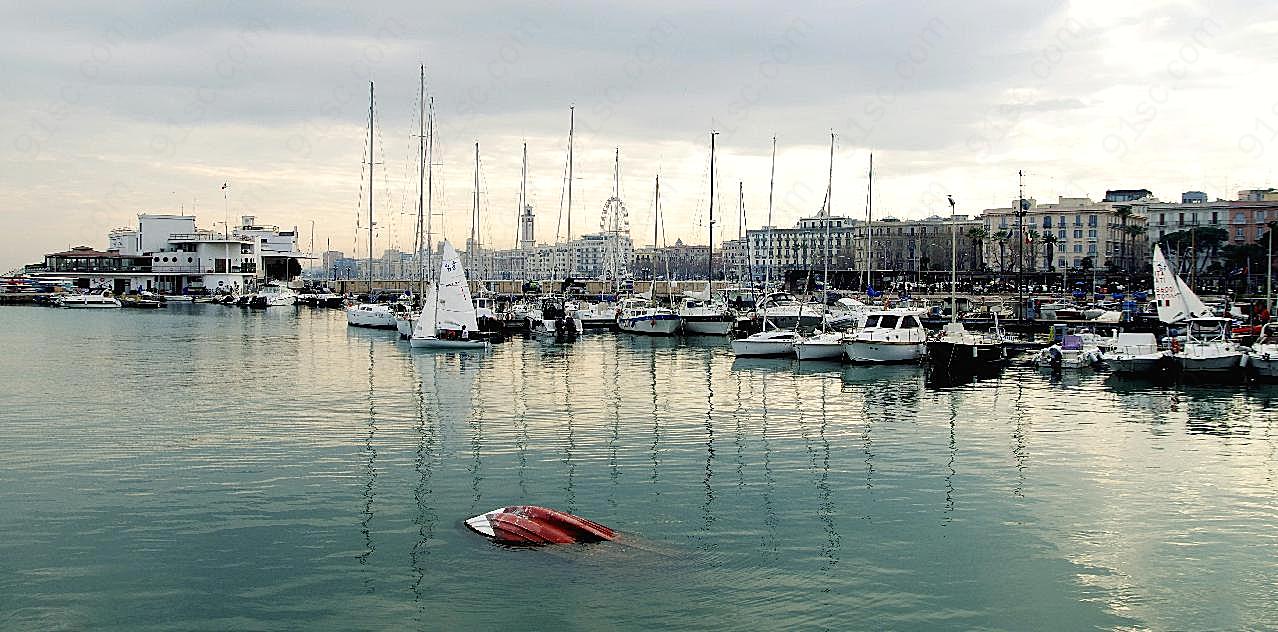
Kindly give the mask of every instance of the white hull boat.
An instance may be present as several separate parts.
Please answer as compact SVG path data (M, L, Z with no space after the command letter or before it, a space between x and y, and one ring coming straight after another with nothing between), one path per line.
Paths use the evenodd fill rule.
M684 333L690 335L705 335L724 336L731 332L736 320L735 315L725 304L716 300L706 300L702 297L693 296L684 298L678 312ZM709 295L708 287L703 297Z
M1269 323L1264 326L1258 339L1247 352L1246 361L1251 372L1259 378L1270 379L1278 378L1278 323Z
M754 334L744 338L733 340L731 344L735 357L773 357L792 356L794 352L794 344L800 337L795 331L775 329Z
M1118 333L1112 344L1102 348L1102 358L1114 372L1125 374L1150 374L1164 369L1169 362L1170 352L1158 350L1156 335L1148 333Z
M58 301L59 306L66 308L82 309L87 308L120 308L123 304L108 291L104 292L92 294L78 294L62 296Z
M845 334L837 331L820 333L799 340L793 343L793 350L798 360L824 360L841 361L844 357Z
M376 303L363 303L347 308L346 313L348 325L353 326L372 328L396 329L395 313L391 309L389 305Z
M865 317L865 326L856 332L844 346L844 352L850 361L856 363L903 363L918 362L924 355L926 348L926 334L921 323L922 310L890 309L869 312Z
M423 301L423 309L418 317L409 341L411 348L454 351L481 350L491 347L489 341L470 339L471 334L478 334L477 312L459 256L450 242L444 241L441 251L441 268L438 281L429 287Z
M646 299L636 297L623 300L620 306L621 312L617 319L617 326L622 332L652 335L661 335L666 336L675 334L679 329L681 322L679 316L669 309L651 305Z
M1183 347L1179 349L1174 346L1171 354L1181 371L1185 373L1206 373L1219 374L1237 371L1244 366L1244 351L1227 338L1231 319L1216 317L1190 318L1187 330L1187 337Z

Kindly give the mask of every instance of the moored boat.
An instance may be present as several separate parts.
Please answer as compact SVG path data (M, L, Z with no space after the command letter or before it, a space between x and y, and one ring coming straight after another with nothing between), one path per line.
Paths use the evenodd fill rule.
M927 337L921 321L924 310L900 308L868 312L864 327L858 330L844 346L844 352L850 361L856 363L901 363L918 362L926 352Z

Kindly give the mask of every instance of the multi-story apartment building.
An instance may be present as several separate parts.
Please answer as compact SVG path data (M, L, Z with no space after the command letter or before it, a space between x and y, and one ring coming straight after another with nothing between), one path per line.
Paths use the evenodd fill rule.
M760 278L770 266L775 276L790 270L820 269L828 253L830 269L862 271L870 267L876 272L915 273L928 270L949 270L951 258L951 231L957 243L957 263L960 270L981 270L981 258L970 246L969 230L981 227L981 221L960 214L954 218L935 216L917 220L903 220L888 216L868 224L861 220L835 216L821 216L801 219L793 228L761 228L747 231L744 245L732 241L729 269L735 267L747 248L753 276Z
M1244 190L1238 192L1236 200L1207 201L1205 196L1193 195L1199 192L1188 192L1182 195L1181 203L1167 203L1150 200L1133 203L1132 209L1147 220L1150 239L1158 240L1168 234L1195 228L1218 228L1226 231L1229 243L1237 245L1254 243L1266 233L1268 224L1278 220L1278 192L1271 190Z
M987 209L980 216L986 235L984 242L984 259L988 269L1002 271L1041 271L1109 265L1140 270L1150 261L1149 236L1142 232L1146 225L1145 217L1133 211L1141 202L1131 194L1137 191L1147 193L1144 189L1106 196L1123 201L1095 202L1089 198L1060 197L1056 203L1042 204L1031 198L1024 199L1023 218L1015 211L1021 200L1013 200L1010 207Z

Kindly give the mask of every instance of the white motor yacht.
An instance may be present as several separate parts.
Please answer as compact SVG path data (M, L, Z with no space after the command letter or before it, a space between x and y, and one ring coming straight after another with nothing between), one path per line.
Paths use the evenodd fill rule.
M623 300L620 305L620 313L617 319L617 326L623 332L653 335L673 335L678 329L681 323L680 317L672 310L654 305L646 299L635 297L631 297Z
M581 323L584 328L597 329L612 327L616 322L621 310L616 304L604 301L593 303L582 300L573 302L568 307L568 311L574 315Z
M926 350L927 336L921 322L924 309L894 309L871 311L866 317L865 326L858 330L844 346L844 351L850 361L857 363L900 363L919 362Z
M1191 373L1227 373L1238 370L1243 366L1244 351L1229 339L1228 335L1231 319L1218 317L1189 318L1185 341L1182 348L1173 347L1172 354L1182 372Z
M1094 342L1089 343L1084 336L1076 334L1068 334L1063 336L1060 342L1040 350L1035 357L1035 364L1043 368L1075 370L1099 366L1103 358L1101 350Z
M746 337L733 340L731 344L735 357L771 357L794 356L794 343L801 339L800 335L792 330L776 328L768 329L770 322L764 319L764 330Z
M291 306L297 304L297 293L285 285L271 282L264 285L253 295L249 302L250 307L262 308L280 306Z
M1272 322L1267 324L1262 328L1260 336L1247 352L1247 365L1258 378L1271 379L1278 378L1278 322Z
M1102 349L1102 357L1114 372L1125 374L1149 374L1159 370L1161 365L1167 362L1170 355L1169 351L1159 349L1156 336L1152 333L1118 333L1115 337L1113 343Z
M60 297L57 301L58 305L65 308L118 308L122 306L121 302L108 290L103 290L82 294L67 294Z
M346 312L348 325L371 328L396 329L395 311L388 304L378 303L361 303L347 307Z
M798 360L824 360L841 361L844 357L844 346L848 335L841 331L830 331L816 332L812 335L798 338L793 344L793 350Z
M758 316L783 329L813 328L822 324L826 311L823 305L816 303L806 303L800 301L788 292L774 292L763 299L755 310Z
M685 297L681 302L678 313L685 334L694 335L711 335L720 336L727 335L733 328L736 318L734 313L726 304L717 300L694 297Z

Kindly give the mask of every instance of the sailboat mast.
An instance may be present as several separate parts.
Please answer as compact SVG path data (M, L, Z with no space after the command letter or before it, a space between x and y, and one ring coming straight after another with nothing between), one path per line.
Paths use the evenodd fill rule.
M426 166L426 239L426 267L427 271L433 270L433 236L432 227L433 205L433 147L434 143L433 132L434 115L433 108L433 96L429 101L427 135Z
M521 179L519 199L519 207L517 211L517 228L515 249L522 249L523 215L526 210L527 204L526 185L527 187L527 143L524 142L522 148L521 175Z
M749 266L751 262L749 254L748 242L744 239L745 235L745 217L743 187L743 181L739 181L738 210L738 248L742 251L741 256L738 261L738 286L745 274L745 266Z
M709 210L709 239L707 277L707 299L711 299L713 292L713 279L714 275L713 266L714 232L715 174L715 138L718 132L710 131L710 164L709 181L710 187Z
M823 291L822 295L823 307L828 306L829 276L829 262L831 255L831 227L832 205L832 182L835 134L831 131L831 139L825 215L824 219L825 225L825 234L823 274Z
M422 253L423 249L424 209L424 190L426 162L425 145L425 107L424 80L424 63L420 67L419 103L419 200L414 252L418 264L419 286L419 296L424 295L426 274L425 260Z
M866 284L867 292L872 286L873 256L873 239L872 216L873 192L873 154L871 153L869 159L866 220L867 224L866 229L867 240L866 241Z
M373 221L374 197L373 184L374 176L373 172L374 166L374 83L370 81L369 131L369 147L368 151L369 171L369 233L368 256L368 294L371 300L373 285L373 242L374 236Z
M471 228L470 243L468 247L469 260L469 266L473 273L477 267L475 260L479 250L477 238L479 211L479 143L475 142L475 149L474 183L473 206L471 221Z
M768 291L771 281L771 272L774 253L773 248L773 219L772 215L775 178L776 146L776 136L772 136L771 162L768 201L767 224L767 245L768 249L766 258L764 292Z
M1268 251L1267 258L1266 285L1266 309L1272 314L1274 310L1272 290L1273 252L1273 230L1277 224L1271 223L1268 227L1268 242L1267 247Z
M567 233L566 237L569 245L569 253L568 276L573 276L576 268L576 258L575 245L572 240L572 202L574 159L575 106L570 106L570 125L568 155L567 216Z
M951 224L950 228L951 236L951 317L951 323L956 322L957 318L956 290L957 276L957 258L956 213L955 215L956 204L952 196L946 196L951 208Z

